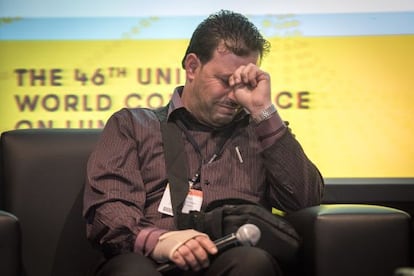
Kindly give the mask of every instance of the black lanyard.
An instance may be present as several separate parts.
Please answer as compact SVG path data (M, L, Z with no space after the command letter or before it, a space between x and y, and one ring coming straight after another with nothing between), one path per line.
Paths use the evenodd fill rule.
M190 180L191 185L200 181L201 167L204 162L199 144L195 140L193 136L188 130L179 118L176 122L177 126L181 129L190 143L193 147L197 154L199 159L199 166L194 176ZM216 149L212 156L208 160L206 164L210 164L220 156L224 150L224 147L226 143L232 136L237 124L233 124L232 126L225 129L223 134L217 145Z

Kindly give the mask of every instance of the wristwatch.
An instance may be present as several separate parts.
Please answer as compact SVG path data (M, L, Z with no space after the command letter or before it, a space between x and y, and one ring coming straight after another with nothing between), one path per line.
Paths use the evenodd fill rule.
M257 117L253 117L253 119L257 124L261 122L270 118L276 111L276 107L272 104L261 112Z

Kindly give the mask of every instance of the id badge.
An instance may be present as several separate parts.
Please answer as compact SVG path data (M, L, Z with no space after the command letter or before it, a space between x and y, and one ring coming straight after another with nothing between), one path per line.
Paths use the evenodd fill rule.
M203 192L200 190L198 190L190 188L183 205L182 212L187 214L191 211L200 211L201 209L203 198ZM170 190L169 183L168 183L162 197L160 204L158 208L158 212L168 215L173 216L173 210L171 200Z
M158 210L160 213L168 215L173 216L173 212L171 200L169 183L167 183L167 185L162 197Z
M182 213L188 214L191 211L200 211L201 209L203 198L203 192L200 190L198 190L190 188L186 198L182 209Z

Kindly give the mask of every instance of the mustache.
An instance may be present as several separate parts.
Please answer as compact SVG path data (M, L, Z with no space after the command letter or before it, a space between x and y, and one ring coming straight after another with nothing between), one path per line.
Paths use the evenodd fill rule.
M227 106L227 107L236 109L240 107L240 106L237 102L230 100L224 100L220 102L220 105Z

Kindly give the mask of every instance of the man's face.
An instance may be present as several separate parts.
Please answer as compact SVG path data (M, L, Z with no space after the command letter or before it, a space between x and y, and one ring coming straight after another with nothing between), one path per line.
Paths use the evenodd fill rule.
M214 53L212 59L203 66L195 55L191 57L197 65L193 68L187 67L187 81L183 96L183 103L190 111L201 123L214 127L221 127L231 122L239 110L240 106L234 98L233 89L228 83L229 78L238 67L242 65L246 65L250 63L256 64L258 60L258 53L254 53L250 55L242 57L236 55L219 46Z

